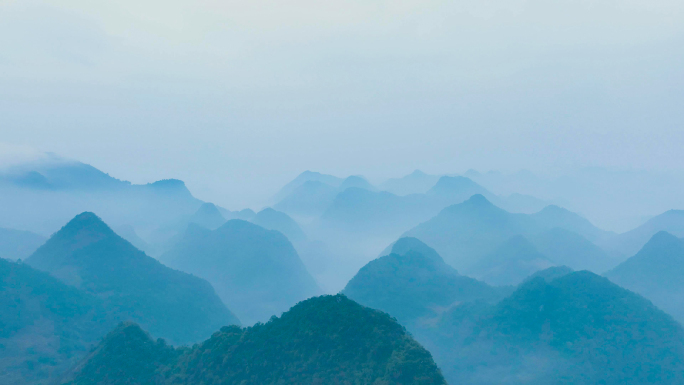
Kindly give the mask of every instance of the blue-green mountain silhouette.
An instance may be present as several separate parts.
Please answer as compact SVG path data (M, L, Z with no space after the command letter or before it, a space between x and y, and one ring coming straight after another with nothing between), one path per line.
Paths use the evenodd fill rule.
M206 279L212 284L221 298L242 322L248 325L258 321L266 321L270 316L279 314L301 300L320 294L318 286L306 269L293 246L283 234L277 231L269 230L252 223L240 220L230 220L214 231L191 224L177 244L159 258L170 266Z
M394 245L390 254L369 262L351 279L343 291L348 297L366 306L384 311L398 319L402 324L410 325L422 318L434 317L447 308L461 302L479 299L484 300L495 300L501 297L500 292L485 283L461 275L454 269L446 264L435 250L414 238L401 238Z
M176 350L152 338L134 324L122 324L108 335L85 362L74 370L65 382L76 385L103 383L112 384L232 384L257 385L280 384L447 384L429 353L413 340L403 327L386 314L360 305L342 295L317 297L301 302L278 318L274 317L267 323L244 329L235 326L223 328L206 341L191 348Z
M298 223L285 213L277 211L271 208L266 208L257 213L250 221L253 223L269 230L275 230L280 232L286 236L293 243L301 242L306 240L306 236Z
M496 384L678 384L684 380L684 331L679 323L640 296L622 288L590 272L584 271L564 274L554 279L535 278L524 283L511 295L497 304L468 303L450 309L432 330L421 332L420 342L425 339L449 383Z
M8 259L11 260L24 259L31 255L35 250L45 242L47 238L31 232L5 228L0 228L0 258Z
M435 175L429 175L419 170L412 171L412 173L400 178L391 178L381 184L380 187L383 191L389 192L393 194L401 196L413 194L421 194L425 193L436 184L440 177Z
M161 336L177 343L190 343L204 339L220 326L239 323L236 317L226 308L207 281L167 267L145 254L117 235L95 214L86 212L75 217L26 260L29 265L50 274L67 284L78 288L101 299L105 307L124 315Z
M684 322L684 278L684 241L667 232L661 231L653 236L643 248L636 254L605 274L611 280L619 285L642 295L673 316L681 322Z
M92 344L96 344L121 318L103 306L102 301L95 296L67 285L46 273L37 270L23 263L17 263L0 259L0 384L49 384L84 357Z
M475 195L463 203L450 206L442 210L438 215L406 232L405 236L412 236L422 240L436 249L446 262L463 272L467 272L476 263L483 258L495 252L504 242L517 235L522 235L535 244L538 239L546 257L557 264L567 265L572 268L591 268L595 265L586 262L587 256L579 255L574 258L568 254L568 250L593 250L595 257L601 259L596 265L601 267L598 272L603 272L607 268L615 264L614 259L608 259L605 254L599 253L589 245L588 240L577 233L568 234L572 228L577 228L573 221L561 221L537 220L540 216L533 214L510 213L494 205L482 195ZM564 232L555 232L548 226L564 226L572 227ZM562 242L563 248L556 246Z
M540 253L534 245L524 237L520 235L516 235L501 244L498 248L475 263L468 271L469 275L477 278L491 285L499 286L516 285L520 283L527 277L536 272L550 267L557 264L553 261L549 260L544 254Z

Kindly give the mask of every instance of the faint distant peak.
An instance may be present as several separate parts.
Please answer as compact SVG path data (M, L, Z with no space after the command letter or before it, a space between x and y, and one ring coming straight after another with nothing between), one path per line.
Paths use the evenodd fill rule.
M670 209L672 210L669 210L658 216L667 217L684 217L684 210Z
M148 184L148 186L158 189L174 190L181 189L188 189L183 181L176 179L163 179L158 181Z
M255 214L260 216L267 215L272 215L278 213L282 213L270 207L268 207L263 209L257 213ZM284 214L283 212L282 214Z
M207 202L202 204L198 210L191 216L189 222L201 225L209 229L214 229L222 225L226 221L225 217L221 214L220 210L212 203Z
M566 213L571 211L556 205L547 205L539 212L550 213Z
M475 207L494 207L494 206L484 195L480 194L474 194L467 200L463 203L463 204Z
M297 178L316 178L325 175L319 172L308 170L307 170L299 174Z
M562 277L567 275L573 273L573 269L567 266L553 266L536 272L531 275L523 281L523 284L528 282L538 277L544 279L547 283L553 281L554 279Z
M359 188L374 191L375 189L366 179L361 176L349 176L343 180L338 189L342 191L348 188Z
M442 176L432 188L427 192L433 194L458 193L468 192L477 193L483 193L487 191L478 184L469 178L461 176Z
M463 175L467 177L478 177L482 175L479 171L472 169L468 169Z
M197 211L197 213L202 214L206 214L217 215L215 214L221 215L220 211L219 210L216 205L210 202L204 202Z
M504 242L504 244L500 246L499 250L508 252L512 251L521 253L532 254L538 253L536 247L525 237L521 235L515 235Z
M647 249L655 247L660 247L674 245L682 245L682 240L670 233L666 231L659 231L651 237L649 241L644 245L643 249Z
M402 237L393 244L391 250L392 254L404 255L407 253L412 251L420 254L429 259L437 261L443 262L442 257L432 248L420 240L414 237Z

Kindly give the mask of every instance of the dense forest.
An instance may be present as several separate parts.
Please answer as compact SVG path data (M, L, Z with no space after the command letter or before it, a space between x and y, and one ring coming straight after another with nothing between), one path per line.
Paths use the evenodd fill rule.
M205 342L186 348L175 349L165 344L163 340L154 340L134 323L122 324L107 335L101 343L65 382L73 385L108 384L291 384L442 384L446 383L430 354L410 337L403 327L386 314L361 306L342 295L317 297L301 302L278 318L243 329L237 326L224 327Z

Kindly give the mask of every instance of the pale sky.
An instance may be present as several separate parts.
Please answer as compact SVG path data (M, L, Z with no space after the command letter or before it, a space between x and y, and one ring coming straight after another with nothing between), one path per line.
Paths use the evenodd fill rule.
M157 1L125 0L116 2L0 0L0 143L0 160L44 150L91 164L116 177L140 184L168 177L183 179L197 197L234 209L260 205L282 185L306 168L339 175L364 174L374 181L420 169L434 173L458 173L470 168L510 170L525 169L541 172L567 167L596 166L684 173L684 0L612 0L312 1Z

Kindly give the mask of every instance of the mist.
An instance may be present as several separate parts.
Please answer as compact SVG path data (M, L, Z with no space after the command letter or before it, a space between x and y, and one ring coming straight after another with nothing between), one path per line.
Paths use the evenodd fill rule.
M681 175L683 60L684 5L677 1L566 1L549 4L537 1L395 2L281 3L273 2L121 2L104 6L85 2L3 2L1 7L0 101L2 141L64 155L92 164L116 177L140 184L171 177L184 180L198 197L232 209L261 207L285 183L306 169L342 176L362 174L376 182L419 169L432 174L462 173L469 169L553 173L586 166L665 172Z
M607 0L319 1L166 1L0 0L0 383L16 385L175 385L378 384L382 385L529 384L681 385L684 381L684 99L684 1Z

